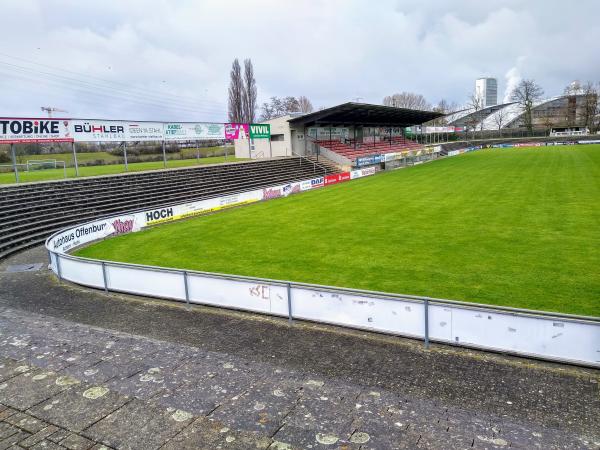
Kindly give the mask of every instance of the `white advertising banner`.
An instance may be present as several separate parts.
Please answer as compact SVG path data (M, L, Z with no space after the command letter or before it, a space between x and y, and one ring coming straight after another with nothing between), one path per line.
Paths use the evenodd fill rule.
M117 142L126 141L130 142L135 141L162 141L164 137L163 128L163 123L157 122L135 122L121 121L99 120L72 120L73 139L77 142Z
M241 193L215 198L149 210L142 213L137 213L143 215L143 220L146 225L154 225L173 221L191 217L209 213L224 209L260 201L263 199L263 190L254 190L247 192Z
M71 133L70 121L67 119L31 118L0 118L0 143L6 144L19 143L67 142L73 142L73 137Z
M145 226L143 215L139 213L117 216L77 226L61 232L52 236L47 245L48 249L54 252L65 253L69 250L89 242L105 238L109 236L138 231Z
M349 128L333 127L314 127L308 129L308 134L309 136L320 140L324 140L345 138L349 137Z
M164 136L165 140L218 140L225 139L225 125L218 123L166 123L164 126Z

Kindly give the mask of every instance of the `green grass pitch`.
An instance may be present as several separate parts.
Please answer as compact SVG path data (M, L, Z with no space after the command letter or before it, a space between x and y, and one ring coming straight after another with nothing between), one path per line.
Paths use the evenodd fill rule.
M54 169L33 170L29 172L21 171L22 167L19 167L19 176L20 182L32 182L64 179L64 168ZM167 168L171 168L188 167L198 165L241 161L242 159L236 159L233 155L226 158L222 156L216 157L204 157L199 159L167 160ZM124 164L106 164L108 165L86 166L79 166L79 178L83 177L105 175L122 173L126 173ZM164 164L162 160L160 161L152 161L129 163L128 168L129 172L164 169ZM0 184L14 184L16 180L14 172L4 172L0 174ZM67 178L74 178L76 175L74 167L66 167ZM54 158L57 155L39 155L37 159ZM85 156L82 161L90 160L89 154L81 153ZM34 156L29 159L36 159Z
M600 316L600 145L484 150L283 198L157 227L107 240L78 251L81 256L127 262L297 281L577 314Z

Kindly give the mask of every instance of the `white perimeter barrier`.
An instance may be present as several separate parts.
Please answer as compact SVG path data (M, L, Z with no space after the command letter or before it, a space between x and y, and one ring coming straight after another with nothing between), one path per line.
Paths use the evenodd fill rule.
M596 367L600 367L600 318L584 317L474 304L454 301L264 279L94 260L68 255L67 251L84 244L118 234L137 231L146 226L201 214L229 207L282 196L372 174L373 170L365 169L323 178L319 178L253 191L102 219L67 229L50 236L46 242L52 270L62 279L100 289L169 299L184 302L244 310L296 319L300 319L417 338L434 341Z

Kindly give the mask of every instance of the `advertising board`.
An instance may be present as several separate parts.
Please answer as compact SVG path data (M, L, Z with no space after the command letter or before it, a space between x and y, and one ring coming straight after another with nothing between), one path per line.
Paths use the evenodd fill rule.
M163 129L163 123L157 122L135 122L121 121L99 120L80 120L78 119L71 122L75 142L120 142L124 141L128 142L143 141L162 141L164 136Z
M249 134L249 128L248 124L240 123L228 123L224 125L225 139L235 140L240 139L246 139Z
M217 123L184 122L182 123L166 123L164 126L164 136L165 140L220 140L225 139L225 125Z
M263 190L255 190L236 194L177 205L144 211L143 215L146 225L150 226L210 213L221 210L250 203L257 202L263 199Z
M32 118L0 118L0 143L6 144L21 143L65 142L72 142L73 138L71 131L70 121L66 119Z
M270 138L271 134L270 129L270 124L249 124L249 134L252 139L263 138Z
M120 216L116 216L108 219L102 219L89 224L85 224L62 232L53 236L49 243L49 248L53 251L64 253L85 243L105 238L109 236L138 231L146 225L143 216L139 213L134 213Z

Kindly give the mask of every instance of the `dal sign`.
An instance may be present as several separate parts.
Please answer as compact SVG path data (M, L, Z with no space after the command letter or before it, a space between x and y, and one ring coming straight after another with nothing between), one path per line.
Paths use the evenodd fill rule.
M251 124L249 125L250 131L250 136L252 139L261 138L270 138L271 135L270 130L270 124Z

